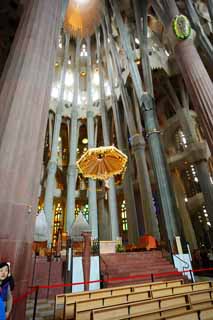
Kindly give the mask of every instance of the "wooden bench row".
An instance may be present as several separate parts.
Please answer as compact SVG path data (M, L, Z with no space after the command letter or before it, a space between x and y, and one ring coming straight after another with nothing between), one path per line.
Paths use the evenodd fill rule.
M93 298L86 300L81 300L74 302L71 299L71 303L69 300L69 296L65 296L65 301L63 319L71 319L74 317L74 313L77 314L85 311L85 313L89 312L94 309L113 306L117 305L126 304L139 301L142 302L146 300L149 300L162 297L168 297L174 295L187 293L205 290L212 288L212 283L207 281L208 282L203 282L177 286L160 289L156 289L150 290L143 291L145 288L141 288L142 291L128 293L124 293L119 295L102 297L103 298Z
M111 307L105 307L93 309L92 310L78 311L76 308L75 316L75 320L91 320L101 320L108 319L106 320L144 319L144 320L155 319L181 313L186 311L189 309L198 310L211 307L213 299L213 295L212 288L208 290L194 292L166 297L144 301L141 301L133 303L126 303ZM76 307L77 309L77 302Z
M134 292L142 292L159 289L168 288L175 286L179 286L183 284L183 280L179 279L181 280L176 280L161 282L148 283L135 285L131 285L104 289L92 291L88 291L75 293L70 293L57 295L55 299L55 319L59 318L60 319L66 319L65 314L69 312L73 313L74 309L74 305L75 302L108 297L117 296ZM64 310L63 315L61 315L61 306L64 306ZM67 314L67 317L70 317L71 314ZM71 308L70 305L71 304L73 305ZM67 304L67 309L66 307Z
M210 307L204 308L203 308L199 310L188 310L178 313L177 312L178 308L174 308L170 315L168 316L158 315L157 313L153 313L153 314L149 316L145 315L146 316L140 315L135 315L134 317L130 317L120 318L122 320L170 320L212 320L213 318L213 306Z

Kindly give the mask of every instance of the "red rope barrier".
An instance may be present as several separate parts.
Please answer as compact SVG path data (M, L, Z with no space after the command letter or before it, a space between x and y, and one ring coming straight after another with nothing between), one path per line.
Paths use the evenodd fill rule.
M52 285L39 285L34 287L30 287L33 289L31 291L27 292L20 296L14 299L14 303L17 303L25 298L30 295L38 289L49 289L66 287L70 287L76 285L81 285L95 283L107 283L117 281L125 281L131 279L140 279L149 278L150 280L151 274L146 274L144 275L136 275L132 276L115 278L111 278L104 280L93 280L86 282L79 282L64 284L61 283ZM205 271L213 271L213 268L202 268L200 269L190 270L176 271L160 273L156 273L152 275L155 277L161 277L171 275L177 275L184 274L188 272L195 272L197 273Z
M36 291L37 287L33 287L31 291L30 289L30 291L25 293L18 297L13 299L13 303L15 304L26 298L26 297L30 295L34 292Z

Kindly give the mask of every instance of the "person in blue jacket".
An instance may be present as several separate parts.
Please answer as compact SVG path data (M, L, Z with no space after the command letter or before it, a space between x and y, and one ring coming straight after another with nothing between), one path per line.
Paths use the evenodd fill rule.
M12 303L11 286L13 290L13 280L11 276L10 273L10 267L8 263L4 262L0 263L0 320L4 320L8 319L12 309ZM12 283L11 280L12 279Z

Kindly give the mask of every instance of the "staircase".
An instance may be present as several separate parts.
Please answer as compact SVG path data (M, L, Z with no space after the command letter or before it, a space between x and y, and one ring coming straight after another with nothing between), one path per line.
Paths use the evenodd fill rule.
M144 275L148 275L147 277L140 279L118 280L111 282L105 283L105 287L112 287L124 285L128 285L134 283L152 282L152 278L151 274L155 275L154 276L154 281L160 281L177 279L186 278L181 275L175 275L171 274L160 276L154 274L164 273L168 273L177 271L171 263L167 259L163 257L161 251L147 251L145 252L116 253L114 253L101 255L101 270L103 275L103 279L107 280L111 278L126 278L130 276L134 277Z
M54 318L54 300L40 299L38 299L38 301L36 311L36 316L35 320L53 320ZM27 304L26 313L26 320L32 320L33 318L33 314L34 300L28 300Z

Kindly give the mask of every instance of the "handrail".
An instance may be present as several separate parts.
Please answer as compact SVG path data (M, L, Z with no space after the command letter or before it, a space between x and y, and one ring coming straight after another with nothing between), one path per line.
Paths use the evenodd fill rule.
M178 255L174 255L176 258L184 263L185 263L187 269L188 267L188 270L190 266L189 263L180 258ZM184 268L185 268L185 267L184 266Z

